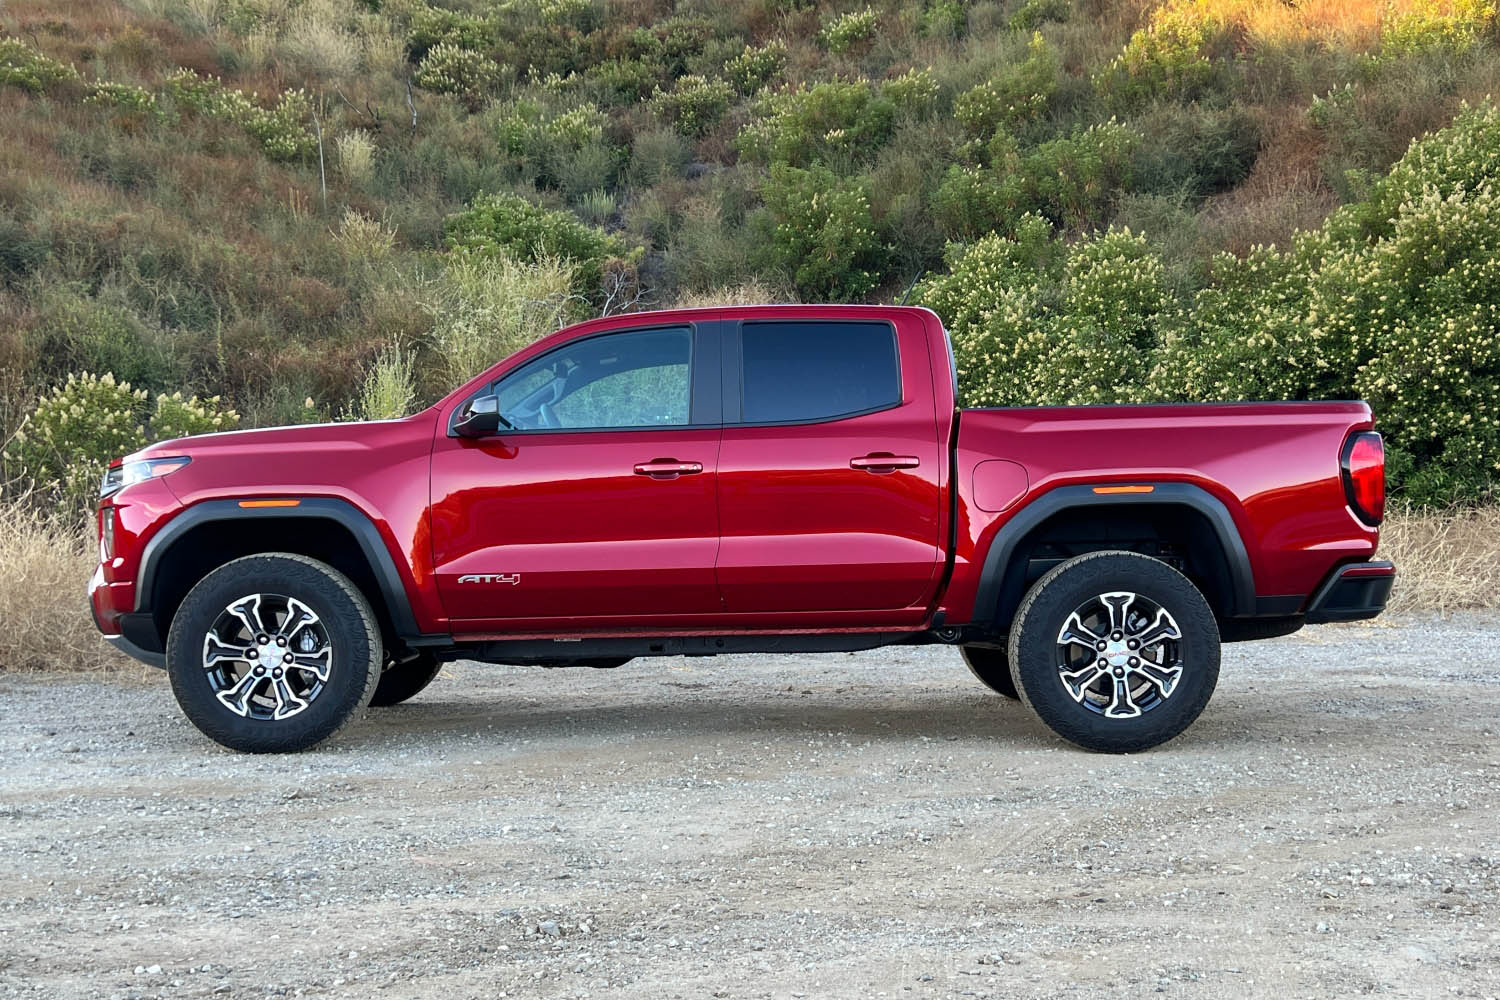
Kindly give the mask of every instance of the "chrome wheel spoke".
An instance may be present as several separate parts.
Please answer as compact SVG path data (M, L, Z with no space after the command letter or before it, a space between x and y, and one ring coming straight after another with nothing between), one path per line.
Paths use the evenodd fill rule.
M1092 663L1074 672L1064 672L1060 674L1063 684L1075 701L1082 702L1087 695L1090 687L1101 676L1105 674L1105 670L1096 664Z
M308 706L308 702L294 693L289 684L285 675L272 679L272 688L276 701L276 706L271 717L276 720L281 720L296 714Z
M286 619L275 634L290 641L300 629L307 625L317 624L320 620L306 605L294 599L288 599L287 604Z
M1059 644L1073 643L1093 648L1098 642L1102 641L1102 637L1085 626L1079 614L1075 612L1068 617L1059 635L1058 640Z
M1182 668L1179 664L1168 667L1159 665L1144 659L1140 666L1134 670L1136 674L1155 686L1163 700L1172 694L1181 676Z
M1123 632L1128 631L1128 611L1138 595L1128 592L1115 592L1101 595L1100 599L1108 610L1109 626L1111 632Z
M1103 714L1109 718L1132 718L1141 715L1141 708L1136 704L1131 691L1129 674L1112 676L1112 699Z
M1159 610L1154 623L1134 638L1144 647L1155 646L1166 640L1177 640L1181 638L1181 633L1176 623L1165 610Z
M330 673L332 654L331 649L326 648L314 653L300 653L294 654L294 661L291 665L291 669L296 669L308 672L316 676L319 681L327 681Z
M253 647L249 646L224 642L215 634L210 632L205 639L204 656L204 668L212 668L223 662L237 662L252 663L256 657L252 653Z
M260 612L261 595L256 594L241 599L232 604L226 609L227 613L242 623L247 634L253 638L265 631Z
M229 709L242 717L248 717L251 713L251 701L257 689L266 678L262 675L258 675L252 670L248 670L232 686L217 692L217 699Z

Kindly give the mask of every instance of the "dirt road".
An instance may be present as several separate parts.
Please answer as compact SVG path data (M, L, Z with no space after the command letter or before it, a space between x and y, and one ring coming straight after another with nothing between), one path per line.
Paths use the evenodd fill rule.
M1311 630L1280 641L1227 647L1219 692L1195 728L1167 748L1134 757L1091 756L1060 744L1018 706L978 687L952 650L929 647L840 656L639 661L613 672L456 666L412 704L374 712L326 749L292 757L246 758L213 748L180 717L160 674L108 679L0 675L0 996L7 997L849 997L1192 997L1496 996L1500 990L1500 624L1493 616Z

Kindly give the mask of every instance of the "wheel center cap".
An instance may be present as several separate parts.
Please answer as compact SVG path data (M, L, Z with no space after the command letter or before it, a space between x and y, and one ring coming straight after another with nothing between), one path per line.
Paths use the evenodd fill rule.
M1126 665L1131 654L1124 641L1108 641L1102 656L1107 660L1111 667L1122 667Z

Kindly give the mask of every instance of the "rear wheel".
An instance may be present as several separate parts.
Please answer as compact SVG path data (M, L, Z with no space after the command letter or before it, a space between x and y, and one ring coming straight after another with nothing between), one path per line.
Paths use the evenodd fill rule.
M429 686L439 673L442 664L430 651L420 650L400 659L393 658L385 664L370 704L375 707L391 706L407 701Z
M1001 648L964 645L961 650L964 661L976 679L995 692L1010 699L1020 699L1010 670L1008 657L1005 650Z
M167 668L174 695L189 720L208 737L229 748L254 753L298 751L330 738L368 704L378 682L383 655L380 633L370 604L347 577L325 564L296 554L274 553L239 558L213 570L193 587L175 613L167 641Z
M1089 750L1128 753L1156 746L1178 736L1199 716L1216 688L1221 648L1216 620L1204 597L1188 579L1161 561L1132 552L1108 551L1087 554L1064 562L1040 578L1024 598L1012 628L1008 648L1013 679L1021 698L1058 735Z

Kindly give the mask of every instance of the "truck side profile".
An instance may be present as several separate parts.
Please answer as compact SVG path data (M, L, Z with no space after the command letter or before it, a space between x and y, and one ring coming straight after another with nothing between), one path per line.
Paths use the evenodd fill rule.
M608 317L567 328L500 362L428 409L405 419L222 433L155 444L110 466L99 508L100 562L89 588L99 629L123 651L168 670L178 704L205 735L248 752L301 750L330 736L368 704L391 705L416 695L448 660L606 668L640 656L835 652L922 641L955 645L980 682L1024 701L1059 735L1090 750L1140 751L1178 735L1203 711L1217 681L1220 642L1278 636L1309 624L1373 617L1385 606L1395 568L1374 558L1384 503L1384 455L1369 407L1359 401L958 410L951 344L936 314L908 307L794 305L679 310Z

